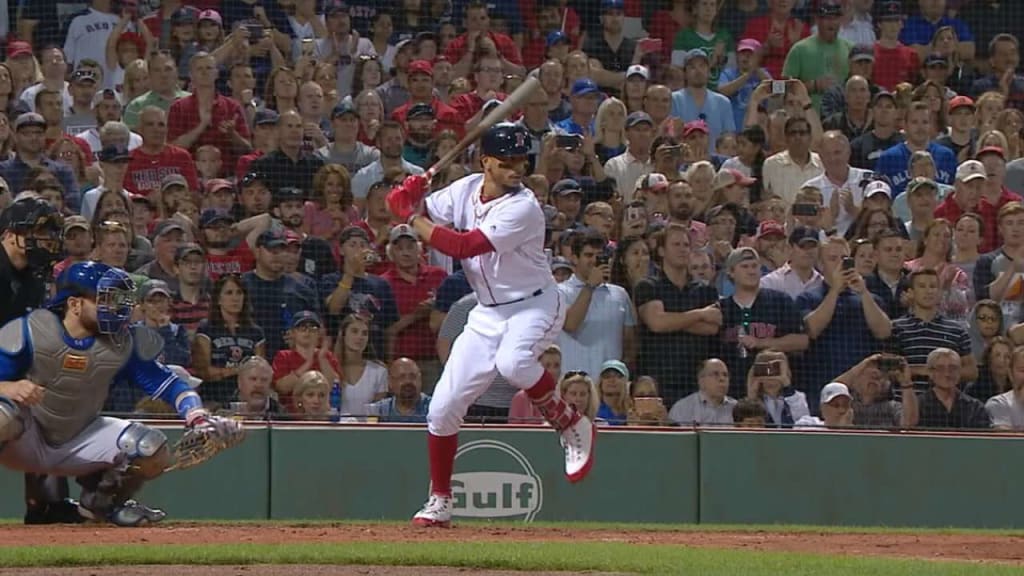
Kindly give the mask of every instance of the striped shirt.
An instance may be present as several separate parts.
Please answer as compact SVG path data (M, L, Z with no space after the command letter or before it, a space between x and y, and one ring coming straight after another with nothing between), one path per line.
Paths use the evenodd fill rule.
M946 318L939 314L929 322L910 314L892 321L892 341L895 347L895 352L905 357L910 366L924 366L927 362L928 354L933 350L941 347L951 349L963 357L971 355L971 343L969 334L962 324Z
M173 322L180 325L188 331L190 337L195 334L201 321L209 317L210 313L211 299L208 294L202 293L195 304L182 299L180 294L175 294L171 304L171 317Z

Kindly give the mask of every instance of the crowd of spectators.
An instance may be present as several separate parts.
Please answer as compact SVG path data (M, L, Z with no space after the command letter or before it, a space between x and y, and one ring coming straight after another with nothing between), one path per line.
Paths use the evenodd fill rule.
M205 401L233 413L287 419L344 417L423 422L434 385L476 302L459 264L426 246L407 225L393 221L384 199L391 186L443 157L484 114L531 76L542 85L512 117L533 135L526 183L544 211L552 275L568 309L563 332L539 360L560 381L559 393L603 425L725 425L781 427L1024 429L1024 81L1018 71L1024 7L996 0L192 0L25 0L0 13L6 56L0 70L0 206L35 193L64 212L64 257L53 276L75 261L93 259L131 271L138 285L137 319L164 336L163 362L184 367L200 380ZM530 422L537 417L525 396L499 377L469 412L489 422ZM116 412L157 413L169 409L139 396L123 381L112 389L106 408ZM431 181L434 190L480 168L473 146Z

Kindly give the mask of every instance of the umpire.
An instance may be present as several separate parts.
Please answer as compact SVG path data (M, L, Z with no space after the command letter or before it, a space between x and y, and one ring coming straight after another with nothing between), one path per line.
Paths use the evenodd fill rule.
M29 311L42 305L47 293L46 279L52 274L52 267L61 255L62 245L63 219L54 207L38 197L31 196L18 199L0 213L0 322L0 326L24 315ZM25 474L26 513L24 519L26 524L74 523L83 521L77 510L77 504L69 499L68 479L60 477Z

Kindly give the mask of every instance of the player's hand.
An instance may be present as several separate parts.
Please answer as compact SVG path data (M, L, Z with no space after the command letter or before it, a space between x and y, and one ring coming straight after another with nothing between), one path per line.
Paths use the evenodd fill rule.
M29 406L39 404L42 400L45 393L45 389L26 379L7 382L0 382L0 395L18 404Z
M411 216L419 211L421 202L429 188L429 179L423 175L410 175L403 180L402 184L393 188L388 194L386 200L389 210L398 220L406 222Z

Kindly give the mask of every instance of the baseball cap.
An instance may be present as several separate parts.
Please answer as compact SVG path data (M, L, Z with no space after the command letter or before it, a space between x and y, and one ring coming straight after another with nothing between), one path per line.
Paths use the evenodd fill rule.
M933 194L938 192L938 186L936 182L928 178L922 177L916 177L909 182L906 188L906 192L908 195L916 193L919 190L923 188L931 188Z
M983 155L990 154L995 154L1002 158L1002 159L1006 160L1005 151L1001 147L997 146L986 146L976 152L975 159L980 160Z
M191 254L197 254L205 258L205 252L199 244L190 242L189 243L185 243L178 247L175 253L175 262L179 262L187 256Z
M340 12L347 13L349 12L349 8L347 4L344 0L331 0L326 3L326 5L324 9L327 16Z
M756 179L749 177L737 170L733 169L724 168L719 170L714 179L712 185L714 191L734 185L750 186L756 183Z
M648 67L640 64L635 64L628 67L626 73L626 77L627 79L633 76L638 75L642 77L646 80L650 80L650 71Z
M640 177L635 188L642 190L663 190L668 188L670 184L666 176L660 173L650 173Z
M607 371L612 370L617 372L628 380L630 377L630 373L628 367L622 362L618 360L608 360L603 363L601 367L601 374Z
M812 241L820 245L820 232L818 229L807 226L799 225L794 227L789 236L789 243L793 245L799 245L805 241Z
M283 187L278 189L274 195L274 203L279 204L290 201L305 201L305 195L302 189L294 187Z
M736 49L737 53L747 51L760 52L762 45L758 40L751 38L746 38L741 40L738 44Z
M256 247L277 248L285 246L286 242L283 235L273 230L266 230L257 237L256 243Z
M400 41L396 44L395 49L396 54L402 51L404 48L409 47L415 48L414 39L408 38Z
M234 186L230 181L220 178L215 178L206 182L204 187L206 195L212 195L224 190L234 192Z
M987 172L982 163L976 160L967 160L959 165L956 172L956 181L969 182L976 179L987 179Z
M740 263L749 260L759 261L759 256L755 249L749 247L735 248L730 252L725 262L725 269L730 270Z
M178 173L172 173L172 174L165 175L161 181L160 188L161 192L172 186L180 186L188 189L188 183L185 177Z
M602 0L601 5L602 11L615 10L624 10L624 0Z
M549 33L546 38L546 46L551 47L556 45L560 43L570 43L568 36L561 31L557 30Z
M865 44L857 44L850 50L849 57L849 61L869 61L873 62L875 59L874 50L873 46Z
M572 194L582 194L582 189L580 185L576 180L569 178L558 181L551 189L551 194L558 196L566 196Z
M437 42L437 35L432 31L428 30L424 30L417 33L414 37L414 41L418 44L424 41L430 40Z
M142 299L146 299L155 294L161 294L169 298L171 297L171 293L169 285L165 281L157 279L149 279L142 284L139 291L141 295Z
M23 56L33 56L33 49L30 43L23 41L11 41L7 47L7 55L8 59L11 59Z
M354 226L349 226L342 231L339 236L338 244L343 244L349 240L357 237L369 242L369 237L366 231L362 228L352 225Z
M18 130L24 127L28 127L35 126L45 128L47 127L47 122L40 114L33 112L26 112L17 117L14 123L15 130Z
M276 125L279 119L279 115L276 111L268 109L260 109L255 112L253 121L254 126L271 125Z
M591 94L599 94L600 90L594 81L588 78L580 78L573 82L571 90L571 96L583 96Z
M207 9L199 12L197 20L200 22L206 20L214 22L219 26L223 26L223 21L221 16L219 12L215 10L211 9Z
M702 120L695 120L684 124L682 136L686 138L695 132L701 132L706 135L709 134L709 128L706 122Z
M946 56L937 53L933 53L928 55L925 59L924 64L925 67L930 67L934 65L940 64L944 66L948 66L949 62Z
M887 182L880 180L874 180L867 185L864 190L864 197L869 198L877 194L882 193L891 199L892 195L891 188Z
M174 24L179 24L194 23L196 19L197 10L194 8L186 6L178 9L171 16L171 22Z
M97 76L96 72L88 68L80 68L82 69L75 70L71 76L72 83L87 82L97 83Z
M407 224L398 224L391 229L389 233L389 243L394 243L399 239L404 237L413 239L418 241L418 237L411 226Z
M319 327L323 326L322 322L318 314L312 311L305 310L295 314L292 318L290 325L290 330L305 324L314 324Z
M435 117L435 112L432 106L427 103L417 103L410 107L406 115L406 119L410 119L423 116Z
M703 58L706 62L710 62L709 58L706 52L702 49L698 48L695 48L688 51L684 54L682 64L684 68L692 61L698 58Z
M950 100L948 106L948 111L951 113L958 108L967 107L974 111L975 103L971 98L959 94Z
M73 215L65 218L64 221L63 231L65 235L71 230L76 229L90 230L90 226L87 219L80 215Z
M902 20L905 16L902 4L899 0L888 0L876 4L877 8L877 14L876 18L879 20Z
M118 48L123 43L129 43L135 46L139 54L144 54L146 50L146 42L141 34L134 32L124 32L118 37L117 44Z
M331 120L347 114L357 115L357 111L353 103L347 100L343 100L333 108L331 115Z
M786 237L785 229L783 225L773 220L765 220L758 225L756 237L759 239L768 236L777 236Z
M428 60L415 60L410 62L406 71L409 76L419 73L420 74L425 74L429 76L433 76L433 66Z
M98 160L101 162L129 162L131 157L127 147L120 144L111 144L102 148L98 155Z
M848 388L845 384L837 382L832 382L823 387L821 391L821 404L827 404L838 397L843 397L852 398Z
M842 15L842 8L840 3L829 0L822 0L819 4L817 14L820 17L838 17Z
M653 126L653 120L648 113L641 111L637 111L629 114L626 121L626 127L629 128L633 127L639 124L646 123Z
M881 90L875 94L872 100L872 105L875 105L882 98L889 98L895 105L896 101L896 96L892 92L885 90Z
M199 224L201 228L205 228L221 222L234 223L235 221L234 217L227 211L216 209L206 209L201 213Z
M177 231L184 233L185 229L181 222L172 218L161 220L154 228L152 238L155 239L172 232Z
M96 92L92 101L92 106L94 107L105 101L110 101L115 102L119 105L123 104L120 97L115 90L109 89L104 89Z
M569 260L561 256L557 256L552 259L550 268L552 272L560 270L566 270L573 271L574 269L572 265Z

